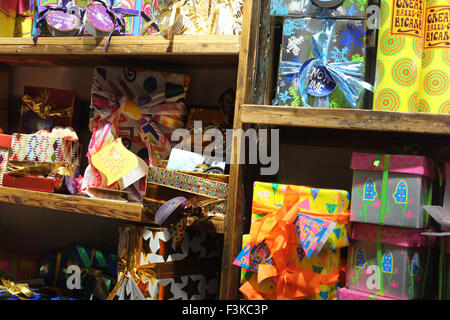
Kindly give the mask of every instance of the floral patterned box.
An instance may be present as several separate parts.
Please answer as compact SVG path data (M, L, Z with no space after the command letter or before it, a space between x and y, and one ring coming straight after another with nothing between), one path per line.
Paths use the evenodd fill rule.
M419 234L425 230L391 227L380 227L372 224L352 223L351 240L348 253L346 281L346 288L397 299L405 300L418 299L422 297L422 284L427 266L426 253L428 244L428 237ZM380 228L380 261L377 261L377 228ZM430 278L432 268L430 259L427 274L427 283L430 284Z
M285 17L283 23L283 29L276 94L274 105L287 106L304 106L300 95L299 82L301 68L306 61L312 58L317 58L314 51L312 36L324 30L328 25L335 24L334 28L334 34L328 33L332 38L331 43L326 54L329 63L335 63L353 61L365 63L365 20L331 19L307 18L303 18ZM338 85L329 95L329 108L348 108L352 107L338 87ZM315 98L308 94L308 104L314 106ZM356 107L361 107L362 101L362 93L361 91Z
M317 1L311 0L271 0L270 7L270 14L277 16L287 16L285 15L300 17L307 17L305 16L313 17L336 18L361 19L365 19L366 17L367 0L346 0L342 1L332 8L326 8L318 5Z
M391 155L389 163L387 190L382 190L382 180L385 156L381 156L379 166L374 165L378 155L370 153L353 153L351 163L353 171L353 179L350 221L378 224L382 221L383 225L411 228L426 228L427 217L424 213L423 206L426 202L433 174L433 170L430 160L422 156L396 155ZM385 216L379 217L382 193L386 191L386 201Z

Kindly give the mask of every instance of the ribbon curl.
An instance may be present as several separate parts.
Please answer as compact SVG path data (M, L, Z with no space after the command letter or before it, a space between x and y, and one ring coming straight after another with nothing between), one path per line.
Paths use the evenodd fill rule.
M364 62L360 61L328 62L328 56L330 47L335 34L336 24L335 19L322 19L322 31L317 33L312 36L312 41L315 58L311 58L302 64L301 63L281 61L279 71L280 75L291 75L298 76L300 96L305 107L311 107L308 103L308 95L307 91L310 80L311 73L315 67L322 67L326 70L351 106L355 108L358 101L364 89L373 91L373 86L361 79L363 76ZM315 97L313 107L324 108L329 108L329 95L322 97Z
M73 113L73 108L69 107L56 110L53 110L52 106L48 104L48 100L51 92L47 89L41 89L41 95L37 97L33 97L29 95L24 95L22 98L22 114L27 109L32 111L35 113L43 120L48 119L46 118L54 116L67 117L72 117Z

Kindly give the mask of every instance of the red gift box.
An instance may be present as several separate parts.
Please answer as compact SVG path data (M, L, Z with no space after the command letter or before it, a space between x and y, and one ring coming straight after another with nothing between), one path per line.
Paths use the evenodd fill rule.
M0 255L0 271L2 271L13 281L25 281L39 278L40 266L40 261L39 257L31 256L2 255Z
M11 135L0 134L0 185L3 185L3 177L6 171L8 160L12 137Z
M56 126L68 127L72 127L72 118L76 95L75 92L66 90L38 87L25 86L22 101L19 133L34 133L44 128L51 129ZM42 106L47 106L47 111L43 110Z
M55 183L54 179L42 177L30 175L20 176L16 176L6 173L5 173L3 177L3 186L30 190L37 191L48 192L53 193L55 189L54 183Z

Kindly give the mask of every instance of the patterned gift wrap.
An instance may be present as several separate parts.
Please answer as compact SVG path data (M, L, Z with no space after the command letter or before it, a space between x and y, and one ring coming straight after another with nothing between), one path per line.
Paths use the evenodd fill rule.
M288 265L294 268L303 270L308 273L312 273L325 276L329 275L330 277L336 273L340 267L340 249L335 250L327 249L322 250L317 257L306 258L301 245L292 250ZM270 278L258 283L258 273L251 269L246 269L243 265L247 264L251 260L250 256L244 257L244 260L235 262L234 264L241 266L241 285L248 281L254 289L266 299L278 299L274 291L277 278ZM336 295L337 283L331 284L320 284L318 292L309 296L298 298L300 300L336 300ZM247 249L249 255L254 254L249 243L250 238L250 234L244 234L242 240L243 249ZM256 267L254 264L252 268Z
M24 95L22 98L19 133L32 134L44 128L51 129L56 126L68 127L72 127L72 118L76 95L73 91L49 88L25 86L24 89ZM48 111L43 111L44 107L49 107Z
M243 238L243 249L233 263L245 269L241 275L242 286L240 290L246 299L310 299L317 300L336 299L336 286L339 280L341 263L340 258L340 248L348 245L347 231L349 199L349 193L343 190L321 189L302 186L255 182L254 187L252 207L252 222L250 234ZM307 255L301 241L306 240L300 240L294 218L301 214L309 218L308 222L313 221L318 230L326 229L327 223L337 223L327 234L326 238L320 239L323 246L313 255ZM305 230L310 230L308 237L315 233L310 243L319 243L319 234L315 234L316 227L309 229L306 224L300 224Z
M425 107L419 101L420 79L423 61L422 60L424 25L423 20L425 8L425 1L420 0L406 1L397 6L395 1L387 0L381 0L380 5L381 15L378 39L373 110L388 111L417 112ZM425 52L424 57L425 61L429 58Z
M277 16L286 16L286 15L298 17L334 18L359 19L365 19L366 17L367 0L344 0L336 7L330 9L321 7L317 5L311 0L271 0L270 5L270 14Z
M3 177L6 172L8 162L9 158L11 142L12 137L9 135L0 134L0 187L3 183Z
M450 27L448 18L450 15L450 7L448 1L440 0L426 1L425 24L423 40L422 69L420 75L420 89L418 101L417 112L425 112L450 114L449 84L450 64L450 42L447 40L450 33ZM443 20L439 17L447 17Z
M12 136L11 148L12 152L10 156L9 160L46 162L64 161L72 164L76 166L80 166L80 145L78 141L74 141L66 138L61 138L49 136L43 136L35 134L26 134L14 133Z
M389 226L400 226L410 228L426 228L427 216L424 212L423 207L427 202L430 187L434 176L430 160L421 156L397 155L391 155L389 165L388 187L386 198L386 209L383 224ZM382 190L382 179L384 163L384 155L378 167L373 165L378 155L367 153L353 153L351 164L353 170L353 180L351 210L350 221L377 224L381 223L379 215L382 195L387 190Z
M183 116L187 113L184 102L190 80L188 76L180 74L125 68L97 67L94 72L94 79L91 92L91 111L90 128L92 135L87 156L91 164L91 156L117 137L122 137L124 142L131 141L125 146L131 149L133 145L139 145L138 155L152 165L160 165L162 161L168 158L172 146L170 139L173 130L183 127ZM116 183L108 187L106 179L100 175L96 168L89 165L84 175L82 191L89 187L112 188L117 188ZM144 190L129 187L132 193L144 194ZM145 183L145 177L136 184Z
M297 204L299 208L313 211L326 215L338 215L347 211L350 203L350 196L349 192L341 190L325 189L289 185L290 187L295 189L299 195L299 200ZM267 183L255 181L253 189L252 222L263 217L279 207L284 203L286 192L288 185L272 183ZM327 247L334 250L340 248L348 246L348 242L347 224L338 222L326 243Z
M116 282L117 274L117 254L94 249L78 245L69 245L71 246L59 249L50 249L43 252L41 259L40 275L46 285L63 289L67 291L72 296L81 299L89 299L93 295L99 299L105 299ZM69 289L67 285L68 278L67 269L70 265L77 265L81 270L81 289ZM90 274L95 274L95 280L88 278Z
M150 167L147 179L147 186L145 200L145 205L150 212L155 213L164 202L181 195L187 199L195 197L197 202L207 201L209 203L203 206L203 211L209 216L225 215L226 207L226 202L228 191L228 180L229 176L224 174L213 174L174 170L156 167Z
M333 19L300 18L286 17L283 21L283 29L280 59L280 68L283 63L289 64L294 63L299 64L298 71L292 74L282 74L282 68L279 69L276 93L276 97L274 104L282 106L303 106L299 88L299 73L301 65L307 60L316 57L313 50L312 35L322 31L323 24ZM358 20L336 19L335 33L328 54L328 63L353 61L365 61L365 20ZM337 86L329 95L329 108L350 108L351 106ZM313 97L308 94L308 104L313 105ZM363 100L359 99L356 107L360 108Z
M11 0L4 0L0 5L0 37L14 37L14 28L16 15L17 1Z
M390 227L381 227L374 225L357 223L353 223L351 241L348 252L346 286L347 288L401 300L419 299L423 297L422 287L425 277L425 271L427 267L426 254L428 243L428 238L419 234L425 230ZM380 228L380 262L377 261L377 228ZM429 282L432 268L428 266L427 282Z
M118 285L112 293L111 300L115 296L120 300L172 300L176 299L189 300L217 299L219 273L220 269L219 256L222 241L220 236L202 231L187 230L184 239L179 245L175 245L169 232L165 228L145 227L124 224L119 227L119 248ZM127 273L128 277L124 277Z
M398 300L393 298L385 297L373 294L369 294L369 293L356 290L354 290L346 288L338 288L338 291L337 300Z

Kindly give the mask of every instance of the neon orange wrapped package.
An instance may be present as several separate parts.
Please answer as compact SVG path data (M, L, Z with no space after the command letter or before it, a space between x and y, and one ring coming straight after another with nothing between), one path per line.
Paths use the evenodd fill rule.
M336 298L335 288L339 278L340 266L340 247L348 245L346 226L349 216L349 192L340 190L319 189L301 186L275 184L255 182L252 210L253 216L250 234L243 239L244 248L233 263L245 269L241 280L243 284L240 289L246 299L269 299L273 300L300 299L318 299L323 300ZM329 238L334 239L330 245Z

